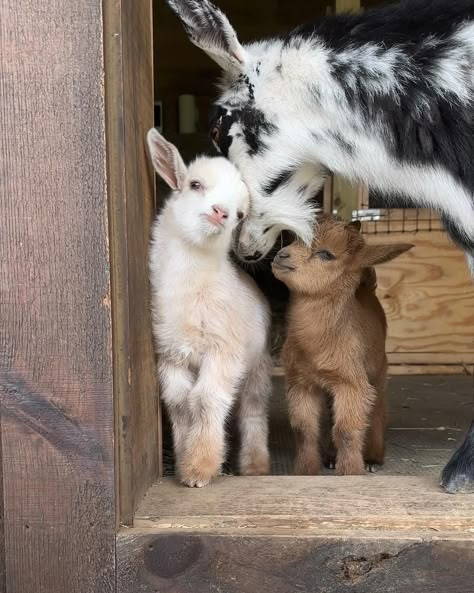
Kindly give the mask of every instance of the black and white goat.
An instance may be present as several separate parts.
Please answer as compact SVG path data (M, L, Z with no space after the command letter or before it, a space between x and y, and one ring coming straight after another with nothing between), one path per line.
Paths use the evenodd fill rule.
M166 0L182 22L192 42L209 54L223 69L220 97L216 103L209 134L217 148L238 167L251 193L251 212L242 227L236 252L244 260L257 260L267 255L282 230L292 230L302 241L311 241L315 211L313 198L329 171L364 184L386 196L390 207L390 195L402 195L410 206L437 208L452 239L464 249L474 275L474 0L404 0L399 4L365 12L327 17L314 24L299 27L287 35L242 46L226 16L208 0ZM474 430L471 439L456 462L449 462L441 483L450 491L474 484Z

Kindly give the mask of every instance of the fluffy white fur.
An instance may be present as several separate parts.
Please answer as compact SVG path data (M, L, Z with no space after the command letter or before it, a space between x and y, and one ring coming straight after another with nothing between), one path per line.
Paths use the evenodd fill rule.
M149 150L156 170L174 191L153 226L149 263L152 292L153 330L156 342L161 393L172 422L177 469L183 483L192 487L204 486L219 473L225 452L225 422L239 393L239 421L241 434L240 473L248 475L268 473L269 466L267 412L267 401L270 391L271 361L267 350L270 320L269 308L265 298L251 279L229 260L233 232L249 208L248 192L236 168L225 158L199 158L186 168L176 148L154 130L150 130L148 137ZM219 212L227 212L227 217L216 222L214 212L216 206Z

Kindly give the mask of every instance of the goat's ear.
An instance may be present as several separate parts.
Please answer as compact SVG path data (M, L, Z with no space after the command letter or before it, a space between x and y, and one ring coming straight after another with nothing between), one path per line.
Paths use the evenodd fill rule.
M240 70L247 60L246 52L238 40L237 35L224 13L208 0L167 0L168 5L181 21L188 36L193 43L204 51L226 71L235 69Z
M187 169L177 148L169 142L153 127L147 134L147 141L150 154L153 165L156 171L169 186L173 190L181 190L187 173Z
M361 229L361 221L359 220L355 220L351 222L350 221L349 226L355 228L359 233Z
M392 243L394 244L378 245L367 245L361 253L360 262L363 267L369 267L384 263L394 259L415 246L413 244L403 243Z

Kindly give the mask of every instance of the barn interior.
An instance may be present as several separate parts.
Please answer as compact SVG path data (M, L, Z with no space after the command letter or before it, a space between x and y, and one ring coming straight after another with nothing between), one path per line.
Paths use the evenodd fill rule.
M426 210L402 208L385 209L380 196L370 194L364 187L353 187L335 177L318 197L324 209L348 219L361 219L363 232L369 242L408 241L416 245L409 254L378 268L378 294L387 314L388 324L387 352L389 360L389 406L386 461L380 475L425 475L437 477L453 452L462 442L473 415L474 325L474 293L462 253L449 242L436 213ZM212 152L208 134L208 113L215 94L219 69L204 53L190 43L179 22L162 0L154 0L154 64L155 124L170 141L177 145L185 159L192 159L196 154ZM324 15L347 10L367 10L379 2L352 0L292 0L262 0L250 3L237 0L219 0L218 4L226 13L244 42L286 31L299 24ZM279 355L285 332L286 288L272 277L267 261L265 266L251 271L271 302L273 315L272 348L274 363L274 386L271 409L271 428L272 474L292 474L293 438L287 419L284 394L284 371L280 364ZM170 430L163 410L163 458L165 475L173 475L174 467ZM230 426L232 444L224 473L236 474L234 429ZM157 209L161 206L167 194L166 187L157 179Z

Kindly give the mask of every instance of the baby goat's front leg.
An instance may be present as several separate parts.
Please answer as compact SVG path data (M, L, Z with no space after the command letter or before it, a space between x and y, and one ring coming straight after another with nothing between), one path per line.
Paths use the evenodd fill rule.
M240 373L240 361L231 358L218 356L214 353L206 356L201 367L195 384L189 395L189 402L191 417L191 421L182 456L178 461L178 470L182 482L191 487L201 487L207 485L219 472L224 459L225 449L225 422L233 402Z
M191 420L188 398L195 380L194 374L188 368L182 364L177 364L162 357L159 362L158 369L161 391L160 395L162 400L165 404L169 415L172 426L174 451L177 463L182 454L186 437L189 431Z
M240 459L240 475L264 475L270 472L270 457L268 447L268 401L271 390L271 360L269 354L264 354L251 370L242 391L239 412L239 420L241 440Z
M303 384L299 381L293 381L289 372L288 377L287 399L290 423L296 435L295 475L316 475L320 473L321 464L319 442L321 414L324 394L318 387Z
M334 397L334 418L333 439L337 449L336 470L337 475L354 475L365 474L365 466L363 457L364 443L370 414L376 395L375 390L367 381L358 385L344 384L335 385L332 390Z

